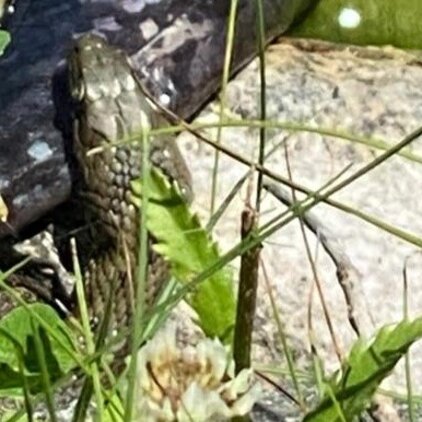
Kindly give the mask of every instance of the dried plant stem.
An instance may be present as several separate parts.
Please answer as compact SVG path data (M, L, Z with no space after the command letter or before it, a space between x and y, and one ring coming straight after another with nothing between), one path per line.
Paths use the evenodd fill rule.
M357 335L370 333L373 323L363 298L363 294L359 286L360 285L359 272L350 259L344 251L341 243L329 229L316 215L311 209L302 215L304 225L316 235L322 246L336 267L336 276L344 295L347 306L348 318L350 325ZM289 193L284 189L269 182L266 187L274 196L284 204L289 207L293 205L294 201Z
M261 249L261 245L259 244L242 254L241 259L237 312L235 325L234 348L235 372L239 373L242 369L251 367L251 350L253 326L256 304L256 299L258 279L259 259ZM256 214L248 205L241 215L242 223L241 232L242 240L251 235L256 227Z

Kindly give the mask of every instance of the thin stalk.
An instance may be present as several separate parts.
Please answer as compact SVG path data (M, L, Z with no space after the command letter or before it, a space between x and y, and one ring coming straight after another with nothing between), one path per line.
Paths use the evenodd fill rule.
M251 171L249 171L244 175L240 179L222 202L219 207L211 217L208 222L206 226L205 230L210 233L213 229L234 198L239 192L244 183L251 174Z
M25 370L23 362L24 362L23 355L21 357L22 359L18 362L19 368L19 372L22 378L22 387L24 398L24 407L26 412L27 422L32 422L34 421L33 412L33 407L31 401L30 387L26 376L25 375Z
M260 121L266 121L266 86L265 63L265 56L264 52L265 46L265 27L262 0L255 0L257 29L256 27L259 60L260 88ZM259 145L259 152L258 163L263 167L265 155L266 129L263 125L259 130L259 136L260 140ZM256 201L256 211L258 215L260 211L261 198L263 183L263 175L260 171L258 174Z
M0 327L0 332L1 336L11 342L14 347L17 358L19 373L21 377L22 387L24 398L24 408L26 412L27 422L33 422L33 407L31 401L30 392L30 388L27 377L25 373L25 353L21 344L16 339L6 328Z
M173 134L186 130L193 132L197 137L220 151L225 152L224 147L209 139L203 139L194 132L201 130L213 129L220 126L234 128L244 128L257 129L261 128L286 130L292 133L301 132L313 133L322 136L339 139L363 145L376 150L385 151L391 147L391 142L378 138L370 138L351 133L341 129L336 129L324 127L317 127L298 122L270 120L263 121L250 119L228 119L221 122L194 122L189 124L183 121L170 111L161 106L159 108L172 120L174 121L175 125L163 127L151 130L150 135L155 136ZM135 142L139 135L132 135L124 138L118 142L93 148L89 151L87 155L94 155L114 146L129 144ZM422 164L422 156L414 153L408 149L404 149L396 154L416 163ZM233 152L235 159L237 153Z
M311 352L314 375L315 382L320 399L324 396L324 373L323 369L316 345L315 337L313 328L312 315L313 296L314 290L314 283L312 283L308 298L307 317L307 321L308 335Z
M227 84L230 76L230 67L233 48L235 29L235 22L238 0L231 0L228 21L226 44L223 70L221 87L219 120L221 124L224 120L225 100L225 96ZM212 216L214 213L216 201L218 180L219 156L219 152L217 149L215 152L212 178L211 197L210 215ZM217 133L217 143L220 145L223 126L218 124Z
M107 301L105 311L98 332L95 344L95 353L90 355L93 357L93 362L99 361L104 352L101 349L105 341L109 328L111 318L112 308L114 302L116 281L110 282L110 288L109 297ZM86 377L77 401L73 418L73 421L86 421L86 413L92 396L92 392L94 387L93 382L91 377ZM107 381L110 385L115 385L115 379L107 365L104 365L103 369L108 378ZM108 391L103 394L108 399L114 393Z
M338 360L341 364L343 359L339 343L335 334L334 327L332 323L328 308L322 288L322 284L319 278L315 263L313 259L305 229L302 215L301 213L298 217L300 228L305 247L306 255L311 267L313 278L315 282L323 311L324 317L330 334ZM284 149L286 165L289 180L293 182L293 179L287 146L288 145L284 144ZM297 197L294 189L291 189L293 202L297 202Z
M293 403L299 407L300 407L300 404L298 400L291 394L290 394L288 390L282 387L282 386L275 382L269 377L265 374L256 370L256 374L262 379L279 391Z
M206 231L211 232L232 201L233 199L240 190L247 178L251 176L252 168L243 175L228 194L219 207L209 220L206 226ZM265 155L264 159L266 160L287 140L288 136L286 136L279 142L270 149Z
M379 394L385 396L392 398L395 400L402 402L406 402L407 398L407 393L406 395L393 391L380 388L378 391ZM420 395L413 395L413 399L416 405L422 406L422 396Z
M53 392L51 386L44 350L43 343L40 337L40 333L39 329L35 324L32 318L31 321L34 337L34 342L35 350L39 366L41 373L41 377L46 400L46 404L49 416L51 422L57 422L56 413L55 414Z
M405 355L405 373L407 392L407 399L409 419L410 422L416 422L415 408L415 404L413 400L413 390L411 372L411 365L409 351ZM409 319L408 289L407 267L409 256L405 262L403 269L403 316L405 320Z
M285 212L280 215L285 218L281 221L276 222L270 227L265 230L260 230L260 234L246 239L239 244L235 246L223 255L219 261L214 264L197 276L188 284L179 289L169 301L169 303L162 304L161 307L167 306L171 303L174 305L184 298L196 285L202 282L247 250L259 244L265 239L292 221L301 213L308 211L316 205L322 202L328 203L333 202L329 197L365 174L370 170L376 167L413 141L422 134L422 127L407 136L400 142L356 172L344 181L340 182L324 193L315 191L303 200L296 203ZM372 224L396 235L422 248L422 239L413 235L391 226L375 218L362 213L365 220L372 223Z
M338 418L336 418L336 420L340 420L342 422L348 422L340 404L336 397L334 392L330 384L329 383L325 383L325 387L328 395L333 403L337 413Z
M124 420L127 422L132 422L136 389L136 379L138 350L142 334L146 302L146 298L145 294L146 290L148 261L148 240L147 225L145 219L147 218L149 197L148 179L150 175L149 148L149 133L146 124L141 134L142 150L142 171L141 177L144 182L141 194L142 206L142 211L140 214L140 233L138 259L136 281L136 298L134 314L132 325L131 348L131 357L128 374L128 386L126 398Z
M275 320L279 337L284 355L287 362L289 372L297 397L297 401L302 412L306 412L306 407L304 399L301 391L300 386L296 372L291 351L287 341L287 337L284 330L284 325L280 317L279 313L273 293L272 288L270 284L268 275L263 261L261 258L261 265L268 295L270 300L271 307Z
M95 354L95 344L93 338L93 334L90 325L87 303L85 297L81 271L77 254L76 243L74 237L71 240L71 246L74 270L76 282L76 292L82 326L88 355L92 355ZM90 365L92 373L92 383L96 401L97 409L95 415L95 420L101 422L104 414L103 397L101 391L101 385L99 372L97 362L93 361ZM73 421L77 422L85 420L84 410L87 408L82 406L81 410L83 414L75 413ZM85 401L88 401L88 396Z
M397 144L389 148L382 154L348 178L341 186L337 187L335 191L330 191L326 194L322 195L299 184L293 183L287 178L281 176L265 168L257 163L255 164L224 146L211 141L206 137L194 130L189 123L180 119L179 117L152 98L150 98L154 105L173 121L180 124L186 130L209 145L213 146L229 156L246 165L250 168L252 167L273 179L308 195L308 198L318 195L318 200L316 203L323 202L357 217L383 230L419 247L422 247L422 239L419 237L390 225L377 218L332 199L329 197L334 193L341 189L355 179L360 177L367 172L371 170L395 154L399 154L402 149L406 147L416 139L422 135L422 126L418 128L405 137Z

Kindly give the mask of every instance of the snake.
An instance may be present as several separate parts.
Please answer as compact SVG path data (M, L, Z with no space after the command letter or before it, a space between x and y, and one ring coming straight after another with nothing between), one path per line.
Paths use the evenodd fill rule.
M74 0L64 3L60 0L44 0L42 6L28 0L20 0L20 4L29 8L5 20L5 27L12 32L12 45L0 63L0 129L0 197L8 219L0 218L0 270L13 266L12 250L16 242L44 229L48 222L72 231L83 223L89 229L76 231L75 237L89 305L94 320L101 320L113 283L117 283L112 313L115 326L130 324L133 314L134 284L139 248L139 211L131 201L131 182L141 174L142 150L139 146L119 143L122 138L129 138L141 131L144 124L152 129L168 123L147 99L141 85L156 99L182 118L189 119L198 112L220 85L225 53L230 3L225 0L159 0L152 2L141 0ZM185 162L172 138L153 138L150 145L149 160L177 185L188 202L192 199L191 178ZM230 74L239 70L257 54L256 25L255 1L239 0ZM312 0L263 0L266 43L285 32L295 19L316 2ZM148 303L152 303L169 276L169 264L150 247L148 251ZM38 286L44 275L34 263L29 274L17 275ZM69 265L68 252L60 250L60 258ZM91 150L99 148L101 152L90 154ZM150 235L149 245L155 241Z
M2 19L3 28L10 32L12 40L0 62L0 195L8 211L7 222L0 218L0 239L7 237L18 241L40 231L61 216L64 202L72 199L74 180L69 153L73 145L67 98L67 54L77 36L90 31L101 35L113 46L122 50L131 58L135 72L151 94L173 112L185 119L191 119L206 103L221 84L231 1L225 0L71 0L64 2L60 0L19 0L16 4L15 13ZM257 55L255 0L239 0L237 8L235 34L230 74L234 74ZM265 41L269 42L287 30L294 20L312 6L317 0L262 0L265 23Z
M133 203L131 181L140 179L142 171L141 165L143 152L140 142L123 142L138 137L142 130L158 128L169 123L146 96L126 54L120 50L112 47L99 35L89 34L77 39L69 57L70 92L75 103L73 119L74 123L74 151L82 179L77 193L83 205L87 221L93 222L90 226L89 234L83 233L79 243L85 243L79 258L85 283L89 308L95 320L100 321L109 298L112 282L115 282L116 297L113 301L113 326L128 326L133 315L139 242L140 211ZM173 138L168 136L152 137L149 147L149 158L152 166L159 168L170 181L177 184L180 191L187 202L192 200L192 181L188 168ZM169 277L169 267L166 261L150 247L148 252L147 303L151 304ZM96 149L100 149L97 153L89 154Z

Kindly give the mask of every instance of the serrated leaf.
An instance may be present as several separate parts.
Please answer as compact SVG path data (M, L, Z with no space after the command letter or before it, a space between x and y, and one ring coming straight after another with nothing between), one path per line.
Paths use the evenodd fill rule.
M175 278L183 283L187 283L215 263L219 258L218 247L201 225L197 216L191 213L187 203L183 199L174 184L170 184L164 176L156 169L152 169L151 176L148 181L149 199L147 210L147 228L158 241L154 248L171 263L172 271ZM225 341L230 340L235 318L235 301L232 276L228 269L222 269L200 284L188 299L189 303L198 314L201 327L208 336L212 337L216 336ZM135 203L140 204L141 183L137 180L133 185L135 196Z
M21 307L14 309L1 319L0 324L0 394L22 394L22 377L19 370L19 359L22 364L32 393L38 392L42 388L40 368L34 345L34 327L38 330L42 341L49 372L52 382L75 367L75 363L59 344L64 344L69 348L73 348L72 334L56 312L51 307L41 304L33 304L28 306L31 312L38 314L49 326L56 338L52 337L33 317L25 308Z
M334 375L329 383L329 387L336 398L337 404L332 401L327 393L316 409L305 417L304 422L335 422L343 420L339 413L337 406L340 406L342 412L347 421L351 421L365 409L382 381L389 375L396 364L414 342L422 337L422 317L411 321L404 321L398 324L384 327L380 329L374 338L369 341L360 339L354 345L350 353L347 363L343 369Z

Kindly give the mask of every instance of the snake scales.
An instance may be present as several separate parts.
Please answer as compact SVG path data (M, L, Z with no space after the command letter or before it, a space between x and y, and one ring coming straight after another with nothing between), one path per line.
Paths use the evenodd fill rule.
M133 315L134 287L138 253L139 213L132 201L131 181L140 177L141 171L142 148L139 143L118 142L136 137L144 126L156 128L165 124L165 120L150 104L144 94L125 54L107 44L105 40L93 34L83 36L77 41L69 59L70 91L75 102L74 121L74 151L82 178L78 191L89 226L89 232L83 231L76 240L80 251L79 258L86 285L87 298L93 316L100 320L110 294L111 284L115 283L116 291L112 306L113 326L128 326ZM190 173L172 137L153 137L150 143L150 159L153 166L158 166L172 181L177 181L184 196L188 199L192 197ZM169 276L168 265L161 256L157 255L150 246L147 285L147 302L151 303ZM102 147L98 153L89 154L90 149Z
M5 25L12 35L12 43L0 62L0 105L0 197L5 201L8 212L7 221L0 221L0 268L5 271L20 261L13 251L20 240L31 236L52 223L56 228L66 219L68 232L80 227L80 214L89 222L89 230L76 230L76 237L80 261L87 283L87 294L95 315L101 317L104 303L109 294L109 280L119 280L118 296L113 303L116 321L129 322L132 305L132 282L137 253L132 252L122 260L122 245L134 245L137 250L138 215L130 201L130 179L138 176L141 151L127 146L110 146L114 141L138 131L141 124L140 108L153 128L162 119L150 107L137 87L136 79L123 54L111 49L101 38L90 36L79 41L67 63L64 57L75 35L92 31L102 36L107 42L124 50L132 59L134 72L155 98L165 97L168 108L185 119L190 119L219 87L223 67L230 2L194 0L121 1L115 0L63 2L59 0L21 0L15 14L6 19ZM240 0L236 19L236 29L231 71L238 70L256 55L256 18L255 1ZM298 16L315 2L311 0L263 0L267 41L284 32ZM170 140L156 139L151 144L151 161L180 184L188 198L190 193L190 177L175 145ZM67 292L55 291L56 274L51 271L50 263L43 261L17 275L18 281L39 295L39 287L48 274L46 288L42 287L42 297L52 304L59 300L73 308L74 302ZM154 297L168 270L164 262L150 251L150 298ZM73 115L75 131L71 129L67 76L71 61L72 89L76 105ZM110 145L100 154L86 156L86 150L104 143ZM76 150L78 172L72 173L72 155L67 150L70 142ZM69 269L69 254L61 254L62 262ZM76 197L81 206L73 208Z

